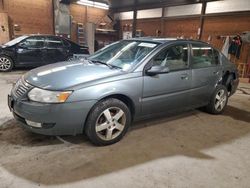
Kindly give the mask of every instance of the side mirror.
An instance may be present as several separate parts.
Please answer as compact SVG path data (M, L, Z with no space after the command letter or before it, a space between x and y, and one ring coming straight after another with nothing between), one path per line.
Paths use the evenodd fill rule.
M168 73L169 72L169 68L164 66L156 65L154 67L153 65L150 69L146 70L146 74L150 76L155 76L153 75Z

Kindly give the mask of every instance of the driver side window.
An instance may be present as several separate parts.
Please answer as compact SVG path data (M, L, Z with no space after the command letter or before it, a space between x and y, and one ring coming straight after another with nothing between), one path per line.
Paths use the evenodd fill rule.
M25 40L19 44L21 44L21 45L26 47L29 48L42 48L44 45L44 37L36 36L32 37L30 37Z
M153 59L152 65L154 66L156 65L166 67L168 67L169 70L172 71L180 70L188 68L188 48L187 44L180 44L182 45L178 45L167 48L163 50L157 55Z

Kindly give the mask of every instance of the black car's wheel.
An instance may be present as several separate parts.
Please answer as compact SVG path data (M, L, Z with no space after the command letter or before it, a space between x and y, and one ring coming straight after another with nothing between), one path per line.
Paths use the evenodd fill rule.
M14 66L13 61L12 59L6 56L2 55L0 55L0 71L5 72L11 71L13 67Z
M224 111L228 101L228 93L227 89L224 85L220 85L218 86L217 86L213 95L211 99L209 104L208 104L206 108L207 112L214 114L220 114Z
M99 102L94 106L89 115L85 126L85 133L90 140L90 141L96 145L108 145L113 144L119 141L124 136L128 129L131 123L131 114L129 109L126 104L119 100L117 99L111 98Z

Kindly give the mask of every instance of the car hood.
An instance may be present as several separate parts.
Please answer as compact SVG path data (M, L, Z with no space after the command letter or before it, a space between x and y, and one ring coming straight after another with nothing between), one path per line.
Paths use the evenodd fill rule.
M87 59L83 61L73 61L57 63L37 68L27 72L24 76L25 81L36 87L51 90L64 90L71 87L81 84L107 77L121 74L123 71L119 69L112 69L105 65L88 63Z

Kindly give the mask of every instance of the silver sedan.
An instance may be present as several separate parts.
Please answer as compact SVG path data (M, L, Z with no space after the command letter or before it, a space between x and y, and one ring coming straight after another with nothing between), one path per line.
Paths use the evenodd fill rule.
M235 66L217 50L205 43L191 40L180 40L152 38L137 39L123 40L112 44L98 51L87 59L79 61L63 62L44 66L27 72L16 84L8 97L8 104L15 118L19 121L20 125L33 132L48 135L73 135L85 133L93 144L100 145L112 144L120 140L125 134L133 121L175 111L188 110L204 106L209 113L219 114L224 111L229 97L234 93L238 85L238 74Z

